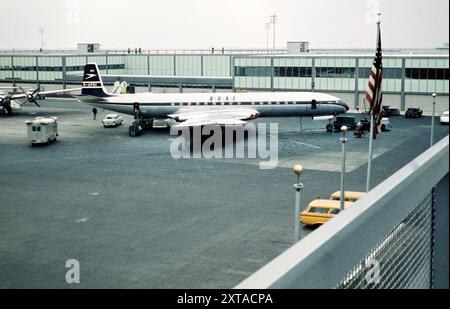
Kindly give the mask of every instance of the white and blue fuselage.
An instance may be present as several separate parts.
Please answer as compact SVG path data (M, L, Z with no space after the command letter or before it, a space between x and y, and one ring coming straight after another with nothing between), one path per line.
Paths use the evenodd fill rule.
M249 119L258 117L321 116L345 113L350 108L338 98L328 94L313 92L264 92L242 93L178 93L174 94L160 93L114 94L108 93L104 87L98 68L96 64L86 64L85 69L82 90L82 95L79 99L94 106L117 112L133 115L139 110L140 115L146 118L163 118L172 115L194 114L205 112L205 116L210 115L220 118L221 114L236 114L238 118L244 119L248 113Z

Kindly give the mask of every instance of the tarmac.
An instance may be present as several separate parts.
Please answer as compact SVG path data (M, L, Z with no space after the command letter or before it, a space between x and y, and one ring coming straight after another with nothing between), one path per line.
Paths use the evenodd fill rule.
M299 118L260 118L257 123L278 123L279 160L276 169L261 170L258 159L174 159L168 150L175 137L166 130L149 130L139 137L128 137L128 129L133 117L124 115L124 124L116 128L103 128L100 121L108 112L100 110L96 120L92 120L91 107L71 100L49 100L40 102L42 107L27 105L10 117L0 116L0 272L0 288L231 288L291 246L294 240L294 184L297 180L291 168L298 162L306 168L300 179L304 185L303 207L318 196L326 198L340 187L341 133L327 133L324 128L326 123L303 118L301 133ZM383 133L374 141L373 187L390 176L429 147L431 118L408 119L391 116L392 131ZM346 184L349 190L364 191L367 165L368 137L356 138L349 132ZM59 135L57 143L42 147L31 147L27 141L25 121L37 116L58 116ZM65 282L66 262L71 258L80 262L80 284L69 284ZM436 141L448 135L448 127L436 123ZM301 227L302 237L307 237L315 228Z

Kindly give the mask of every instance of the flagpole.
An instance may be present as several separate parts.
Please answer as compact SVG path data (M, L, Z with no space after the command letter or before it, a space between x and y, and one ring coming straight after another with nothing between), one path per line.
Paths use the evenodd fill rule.
M376 104L374 101L370 109L370 133L369 146L368 161L367 170L366 189L366 193L370 191L371 173L372 165L373 151L373 147L374 131L375 125L374 108ZM381 17L381 13L378 13L378 20L377 24L378 28L377 40L380 39L380 29ZM381 99L378 96L374 99L379 100ZM382 43L377 41L377 46ZM377 85L377 87L381 87L381 85ZM381 82L378 79L377 83ZM379 78L377 75L377 79Z
M367 170L366 189L366 193L370 191L371 170L373 151L373 138L374 122L374 118L373 111L371 112L370 125L370 134L369 145L368 164Z

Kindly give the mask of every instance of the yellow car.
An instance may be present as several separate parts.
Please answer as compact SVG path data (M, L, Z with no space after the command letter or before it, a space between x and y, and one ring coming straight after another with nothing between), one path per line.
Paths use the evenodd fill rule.
M364 196L366 194L363 192L349 191L345 191L344 194L344 200L347 201L354 202L358 200ZM337 191L333 193L330 198L331 200L335 200L339 201L340 199L340 191Z
M305 211L301 212L300 216L300 220L303 224L308 225L313 225L326 223L328 220L332 219L335 215L339 213L340 207L340 200L334 200L316 199L309 204ZM353 203L345 200L344 205L345 209Z

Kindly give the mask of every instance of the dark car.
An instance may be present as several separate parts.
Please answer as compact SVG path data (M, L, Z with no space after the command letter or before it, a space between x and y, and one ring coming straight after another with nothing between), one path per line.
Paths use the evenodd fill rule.
M405 114L405 118L420 118L422 116L423 112L420 108L408 108Z
M356 128L355 116L345 115L341 115L343 116L337 116L335 121L333 123L333 127L335 132L336 132L340 131L342 126L348 126L346 127L350 130L355 130Z
M400 116L400 110L397 108L390 108L390 106L384 105L382 107L382 115L383 117Z

